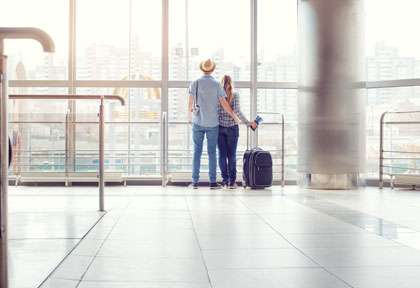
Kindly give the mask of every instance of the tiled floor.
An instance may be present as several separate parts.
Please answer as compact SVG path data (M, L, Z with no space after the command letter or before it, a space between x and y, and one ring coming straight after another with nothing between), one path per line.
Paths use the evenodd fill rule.
M210 191L204 187L196 191L178 187L107 187L106 202L108 213L103 216L96 212L97 188L39 188L27 187L11 188L12 233L12 245L13 287L20 288L33 287L28 279L41 277L34 267L37 261L46 266L60 263L59 258L69 254L41 287L70 288L237 288L330 288L350 287L361 288L418 288L420 280L420 192L369 188L352 191L319 191L302 190L294 186L278 187L263 191ZM100 220L89 233L85 234L98 219Z

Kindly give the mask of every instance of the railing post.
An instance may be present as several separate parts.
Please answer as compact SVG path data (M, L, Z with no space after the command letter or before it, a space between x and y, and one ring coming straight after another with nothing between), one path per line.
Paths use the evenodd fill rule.
M104 204L104 185L105 187L104 178L104 171L105 167L104 162L104 96L101 96L100 100L99 115L99 211L103 212L105 211Z
M282 131L281 135L282 139L281 148L281 184L283 188L285 185L285 161L285 124L284 115L282 115Z
M65 181L65 185L68 186L69 184L69 152L70 146L69 141L70 133L70 110L68 109L66 113L65 120L65 168L65 176L66 180Z
M379 154L379 188L382 189L383 187L383 150L384 152L383 145L383 129L385 114L386 116L387 112L385 112L381 115L380 120L380 132L379 139L380 137Z
M1 163L0 168L1 172L0 194L0 288L8 288L8 142L8 121L7 104L8 100L7 91L7 78L5 72L7 68L7 57L1 54L2 47L0 48L0 83L1 87L0 92L0 151ZM0 40L0 45L2 46L3 44L2 40Z
M162 187L166 187L167 183L167 112L162 112L161 125L161 144L162 142L161 149L161 171L162 183Z

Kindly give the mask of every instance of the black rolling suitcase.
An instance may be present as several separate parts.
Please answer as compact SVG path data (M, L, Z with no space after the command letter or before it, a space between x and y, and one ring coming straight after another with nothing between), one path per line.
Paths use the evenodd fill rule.
M272 167L273 165L271 153L260 148L250 148L248 143L247 149L244 154L243 159L243 185L245 188L248 187L254 189L261 189L269 187L272 185L273 175L273 171Z

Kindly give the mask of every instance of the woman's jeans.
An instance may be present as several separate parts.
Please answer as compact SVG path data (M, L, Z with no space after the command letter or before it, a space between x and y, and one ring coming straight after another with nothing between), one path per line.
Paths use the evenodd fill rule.
M219 127L204 127L194 124L192 130L193 138L194 149L193 160L193 168L192 179L193 183L198 183L199 179L201 160L201 158L203 147L204 136L206 136L207 142L207 147L209 166L209 177L210 183L216 183L216 179L217 160L216 151L218 140L218 133Z
M225 127L219 126L218 148L219 150L219 167L221 172L222 178L224 183L229 184L234 184L236 181L236 173L237 175L236 166L236 153L239 135L239 125L229 127Z

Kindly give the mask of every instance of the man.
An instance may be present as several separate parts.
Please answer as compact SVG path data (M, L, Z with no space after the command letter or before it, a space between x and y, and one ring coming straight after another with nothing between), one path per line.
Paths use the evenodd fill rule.
M235 122L240 123L239 119L225 99L226 95L219 83L211 74L215 71L216 65L210 58L200 63L200 68L204 74L200 78L192 82L189 88L189 92L188 115L193 124L192 130L194 149L192 179L192 187L197 190L199 180L200 168L204 137L206 136L207 142L207 149L209 161L209 171L210 189L218 189L222 187L216 183L217 174L216 172L217 162L216 149L218 141L219 118L218 111L219 102L224 110L231 115Z

